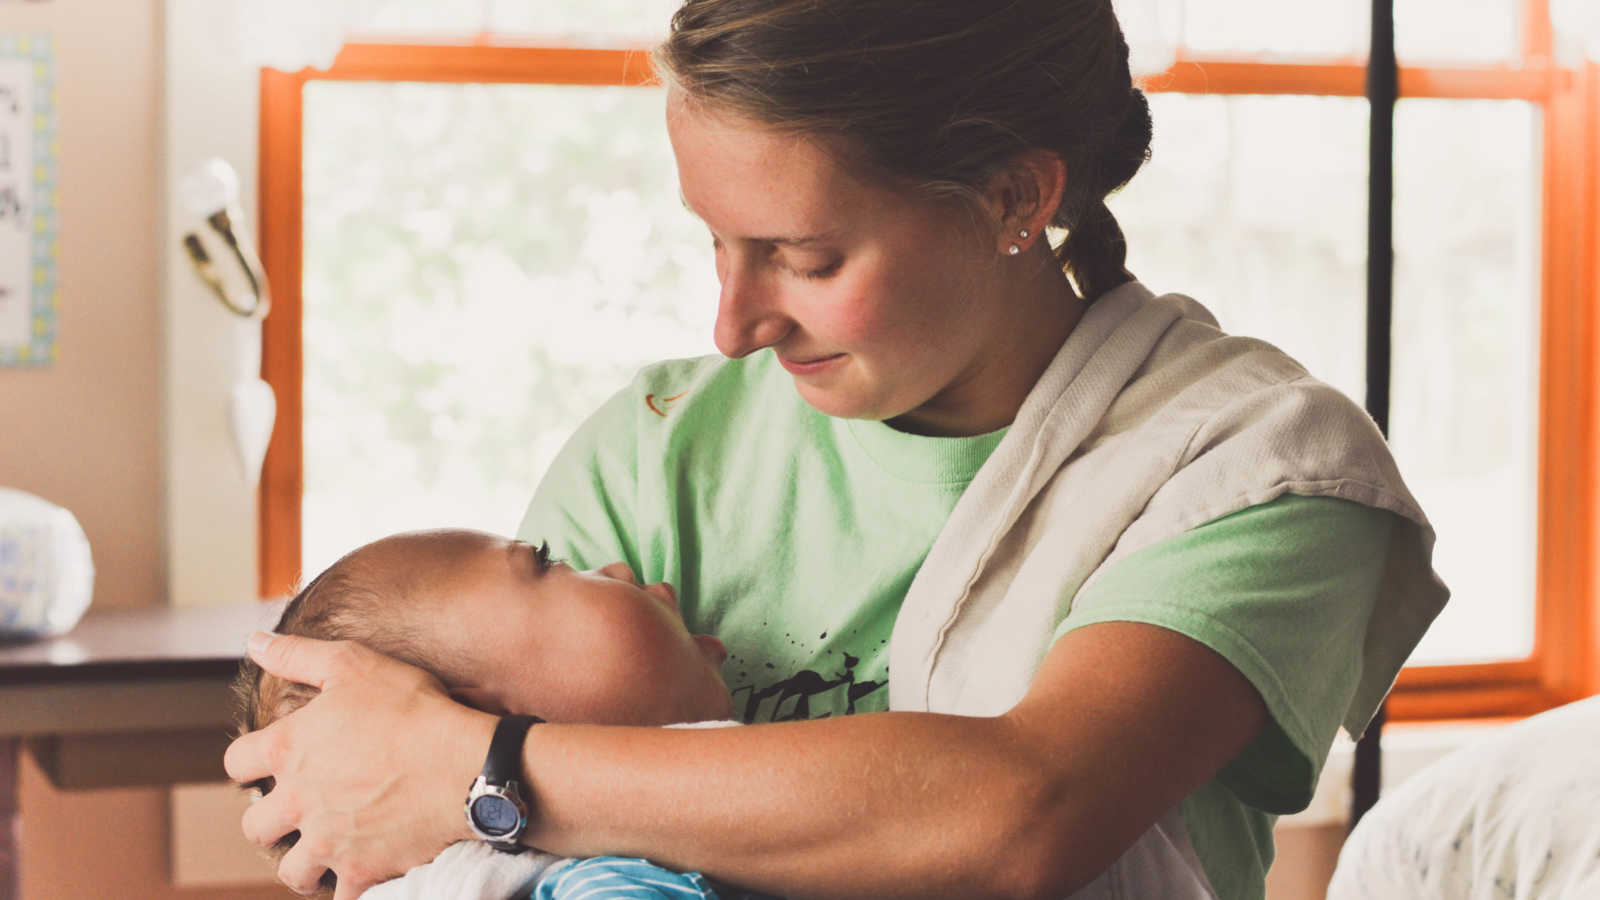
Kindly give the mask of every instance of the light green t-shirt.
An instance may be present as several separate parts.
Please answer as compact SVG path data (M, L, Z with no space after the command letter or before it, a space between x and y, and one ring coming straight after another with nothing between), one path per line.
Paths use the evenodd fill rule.
M555 553L584 568L625 560L643 580L674 583L690 630L718 634L731 651L723 670L742 721L763 722L884 710L888 703L888 642L903 596L961 494L1001 439L1004 431L970 438L932 438L902 434L881 423L831 419L806 405L768 351L736 362L712 357L649 367L582 426L547 472L518 532L520 539L549 541ZM1304 806L1358 676L1365 623L1376 592L1391 523L1390 514L1338 500L1288 497L1226 517L1126 558L1085 588L1102 596L1093 619L1068 616L1056 633L1105 620L1141 621L1172 628L1211 646L1241 669L1266 699L1275 724L1237 760L1183 804L1184 818L1208 875L1223 897L1261 897L1272 852L1270 814Z
M788 375L764 353L739 362L713 358L666 363L649 368L582 426L545 475L518 533L525 541L548 540L555 554L585 568L625 560L643 580L672 582L691 630L721 636L731 653L722 671L734 695L736 716L749 723L812 718L887 709L888 641L899 605L934 539L970 480L1004 434L966 438L921 438L898 432L881 423L828 418L801 401Z

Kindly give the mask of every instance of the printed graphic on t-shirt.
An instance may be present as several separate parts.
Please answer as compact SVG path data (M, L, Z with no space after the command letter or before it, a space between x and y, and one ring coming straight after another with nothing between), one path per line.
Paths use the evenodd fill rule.
M686 396L688 392L684 391L670 396L664 396L652 393L646 395L645 402L650 411L662 418L667 418L671 405Z
M735 717L747 723L788 721L822 718L888 709L887 675L884 648L881 643L872 653L873 661L864 665L862 656L838 649L825 650L822 657L786 670L776 662L756 663L732 654L723 671L732 691ZM819 639L827 640L825 631Z

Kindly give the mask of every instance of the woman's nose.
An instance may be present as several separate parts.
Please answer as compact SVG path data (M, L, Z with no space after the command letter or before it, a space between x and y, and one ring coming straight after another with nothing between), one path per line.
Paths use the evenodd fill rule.
M718 311L714 332L714 344L725 357L737 359L778 342L789 331L787 321L773 303L760 274L730 260L725 260L720 268L721 282Z
M630 566L623 562L616 562L599 568L594 571L603 576L637 585L639 581Z

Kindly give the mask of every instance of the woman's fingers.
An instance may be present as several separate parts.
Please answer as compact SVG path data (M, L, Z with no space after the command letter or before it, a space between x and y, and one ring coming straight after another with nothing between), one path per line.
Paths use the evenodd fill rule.
M264 729L238 738L228 749L223 762L230 777L245 782L271 775L277 787L247 812L241 825L250 840L268 844L295 829L301 838L279 872L286 884L297 890L314 888L325 869L338 872L339 896L354 898L360 889L427 861L467 830L459 805L490 741L496 718L458 705L433 675L350 642L326 642L280 635L252 637L250 654L268 673L321 688L309 703Z
M249 638L247 649L249 656L266 671L281 678L322 689L328 680L348 673L363 660L363 656L377 656L372 651L352 642L332 642L291 635L280 635L267 632L256 632Z
M328 871L327 862L314 853L310 841L302 840L281 859L277 872L279 880L291 890L299 894L308 895L318 890L323 874ZM342 892L343 883L338 885Z
M241 820L241 827L246 839L260 846L270 846L284 836L297 828L300 816L299 810L294 806L287 791L275 791L258 799L247 808Z
M276 773L274 762L276 755L274 748L279 738L274 727L269 728L243 735L232 742L225 751L223 763L225 771L230 779L241 784L246 784Z

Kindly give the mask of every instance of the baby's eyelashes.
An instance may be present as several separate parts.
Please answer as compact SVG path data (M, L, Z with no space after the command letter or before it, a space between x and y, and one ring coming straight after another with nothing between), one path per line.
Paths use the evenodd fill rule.
M536 547L530 546L532 563L535 575L542 575L550 568L565 564L563 559L552 557L547 539Z

